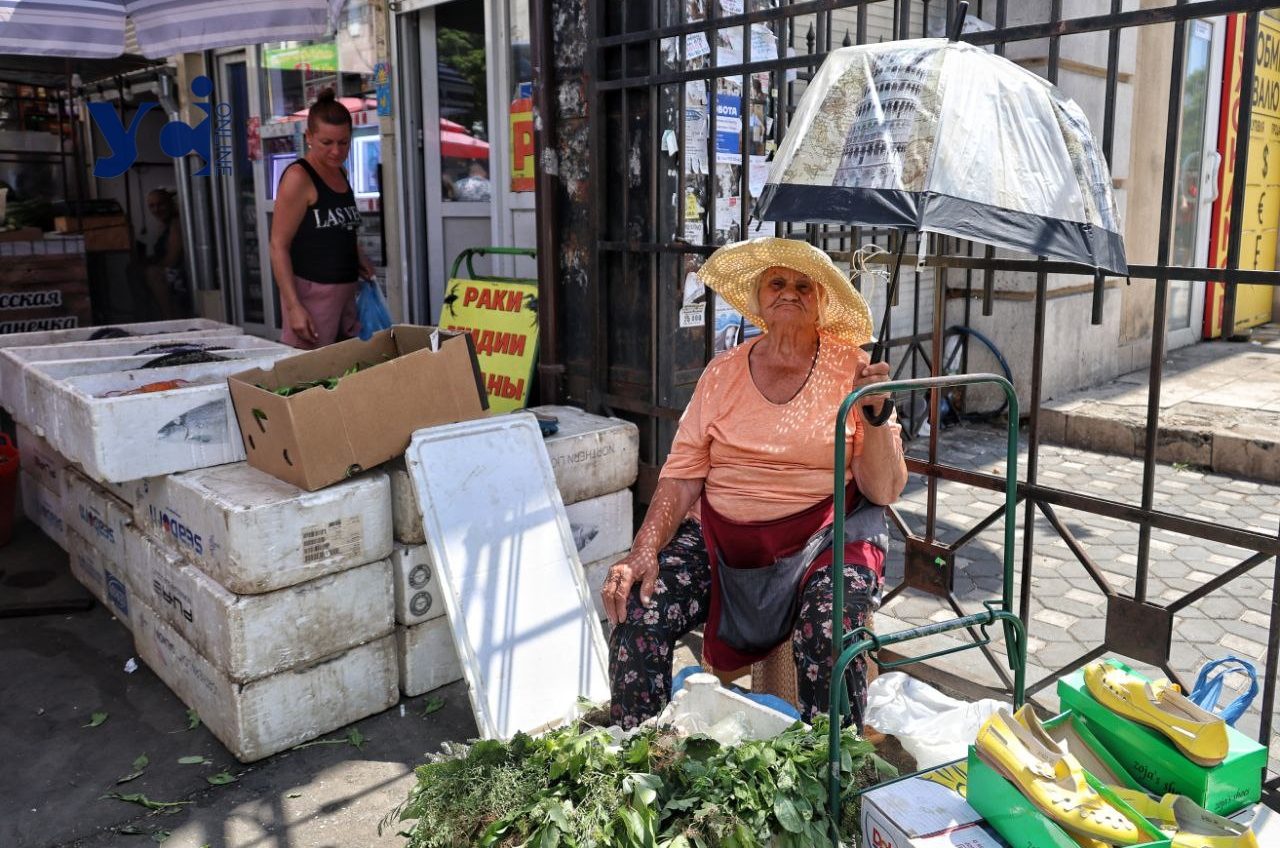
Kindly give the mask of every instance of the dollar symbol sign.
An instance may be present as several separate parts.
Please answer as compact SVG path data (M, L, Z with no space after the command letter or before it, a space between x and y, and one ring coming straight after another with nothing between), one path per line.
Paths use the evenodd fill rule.
M1266 178L1268 174L1268 167L1269 145L1264 145L1262 171L1262 177Z

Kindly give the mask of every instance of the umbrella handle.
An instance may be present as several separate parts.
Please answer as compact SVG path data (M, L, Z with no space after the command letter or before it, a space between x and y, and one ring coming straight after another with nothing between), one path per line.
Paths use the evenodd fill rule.
M953 19L949 40L955 42L959 41L963 31L963 25L967 15L969 4L968 0L961 0L958 6L955 19Z
M878 427L885 423L892 415L895 411L896 405L892 398L888 398L883 402L881 411L878 413L873 412L874 407L870 404L862 406L862 414L869 424L874 427Z

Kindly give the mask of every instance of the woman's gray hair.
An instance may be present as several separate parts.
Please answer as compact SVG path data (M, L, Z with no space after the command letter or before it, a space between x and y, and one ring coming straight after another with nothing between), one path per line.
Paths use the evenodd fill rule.
M817 292L817 327L820 329L827 325L827 310L829 295L824 285L817 281L810 279L810 283L814 286ZM747 301L747 307L755 315L762 315L759 298L759 291L765 281L765 276L772 269L766 268L758 277Z

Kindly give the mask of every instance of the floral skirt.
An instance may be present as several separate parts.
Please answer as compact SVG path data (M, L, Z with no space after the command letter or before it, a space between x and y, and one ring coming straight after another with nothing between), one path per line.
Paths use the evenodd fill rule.
M614 628L610 638L611 719L626 730L660 711L670 698L674 647L677 640L706 622L711 590L711 569L699 523L686 519L668 545L658 554L659 574L649 607L640 604L638 581L628 601L626 620ZM817 570L804 585L791 639L797 671L799 705L805 721L828 711L832 657L831 632L833 598L830 567ZM844 568L845 590L845 632L865 625L880 593L877 572L865 564L846 562ZM856 720L860 723L866 696L866 660L859 657L845 679Z

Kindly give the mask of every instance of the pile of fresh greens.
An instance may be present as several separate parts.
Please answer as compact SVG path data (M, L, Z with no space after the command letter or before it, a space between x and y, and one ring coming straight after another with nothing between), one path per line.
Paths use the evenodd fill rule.
M777 737L725 747L707 736L678 737L666 729L645 729L619 742L606 730L565 728L535 738L520 734L507 743L492 740L450 747L416 770L417 781L406 801L388 815L384 823L412 822L403 832L410 848L460 848L464 846L598 848L729 848L818 846L829 843L831 822L827 808L827 722L820 718L810 728L798 723ZM848 729L841 734L841 784L846 798L839 832L847 845L858 838L857 805L851 793L871 782L875 771L873 746Z

